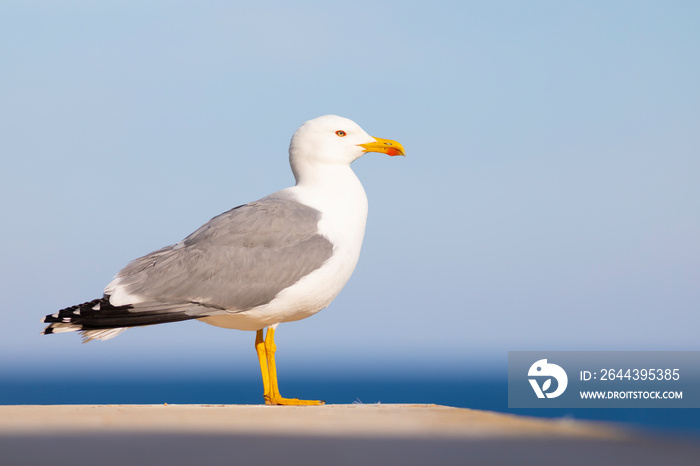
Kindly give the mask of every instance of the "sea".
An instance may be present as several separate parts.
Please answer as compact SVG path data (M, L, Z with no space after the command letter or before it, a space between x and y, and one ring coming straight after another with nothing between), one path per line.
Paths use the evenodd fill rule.
M321 376L314 374L280 377L280 389L283 396L323 400L330 404L389 404L393 403L432 404L492 411L544 418L573 419L612 422L634 430L676 437L689 437L694 440L700 440L700 409L625 409L509 409L507 403L507 379L498 376L466 377L421 377L397 374L388 375L364 374ZM115 404L262 404L262 384L259 378L212 377L200 374L192 376L153 374L123 375L77 376L59 377L54 374L49 376L32 375L0 377L0 405Z

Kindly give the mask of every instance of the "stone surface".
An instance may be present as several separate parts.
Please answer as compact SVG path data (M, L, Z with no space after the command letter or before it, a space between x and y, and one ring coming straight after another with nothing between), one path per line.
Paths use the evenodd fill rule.
M700 448L687 442L654 437L646 437L605 424L562 420L548 420L434 405L328 405L317 407L278 407L259 405L117 405L111 406L62 405L58 406L0 406L0 464L104 465L163 464L173 465L246 464L324 465L377 464L389 465L508 464L542 465L551 464L698 464Z

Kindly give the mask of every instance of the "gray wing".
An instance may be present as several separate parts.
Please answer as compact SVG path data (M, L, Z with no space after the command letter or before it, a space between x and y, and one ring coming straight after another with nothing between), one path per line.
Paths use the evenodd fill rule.
M156 251L133 261L120 271L110 286L139 298L131 312L148 309L150 303L167 304L185 311L188 315L199 314L204 315L213 311L243 311L270 302L278 293L321 266L332 254L333 246L328 239L318 233L317 228L320 212L293 199L288 195L277 193L258 201L237 207L210 220L180 243Z

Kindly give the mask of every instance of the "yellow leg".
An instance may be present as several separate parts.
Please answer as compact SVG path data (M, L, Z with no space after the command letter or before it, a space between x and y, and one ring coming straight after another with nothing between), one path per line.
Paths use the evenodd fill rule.
M270 382L267 362L265 346L265 342L263 336L263 330L261 329L256 332L255 347L258 357L259 363L261 370L262 377L264 389L264 397L266 401L270 398Z
M275 357L276 346L274 340L275 328L268 328L267 333L263 341L263 330L258 330L256 334L255 346L257 352L262 374L264 389L264 396L266 404L273 405L319 405L324 404L324 401L316 400L300 400L296 398L285 398L281 396L279 391L277 377Z

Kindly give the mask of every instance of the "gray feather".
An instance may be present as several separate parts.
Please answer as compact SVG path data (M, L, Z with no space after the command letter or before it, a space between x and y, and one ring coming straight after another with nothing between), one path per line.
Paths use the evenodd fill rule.
M118 273L119 287L146 300L143 304L137 304L129 312L139 312L141 307L148 308L147 301L177 305L190 304L177 309L191 315L200 316L218 314L222 311L243 311L270 302L276 295L319 267L332 255L333 247L329 240L317 232L320 212L295 200L286 194L277 193L252 203L237 207L212 219L180 243L163 248L133 261Z

